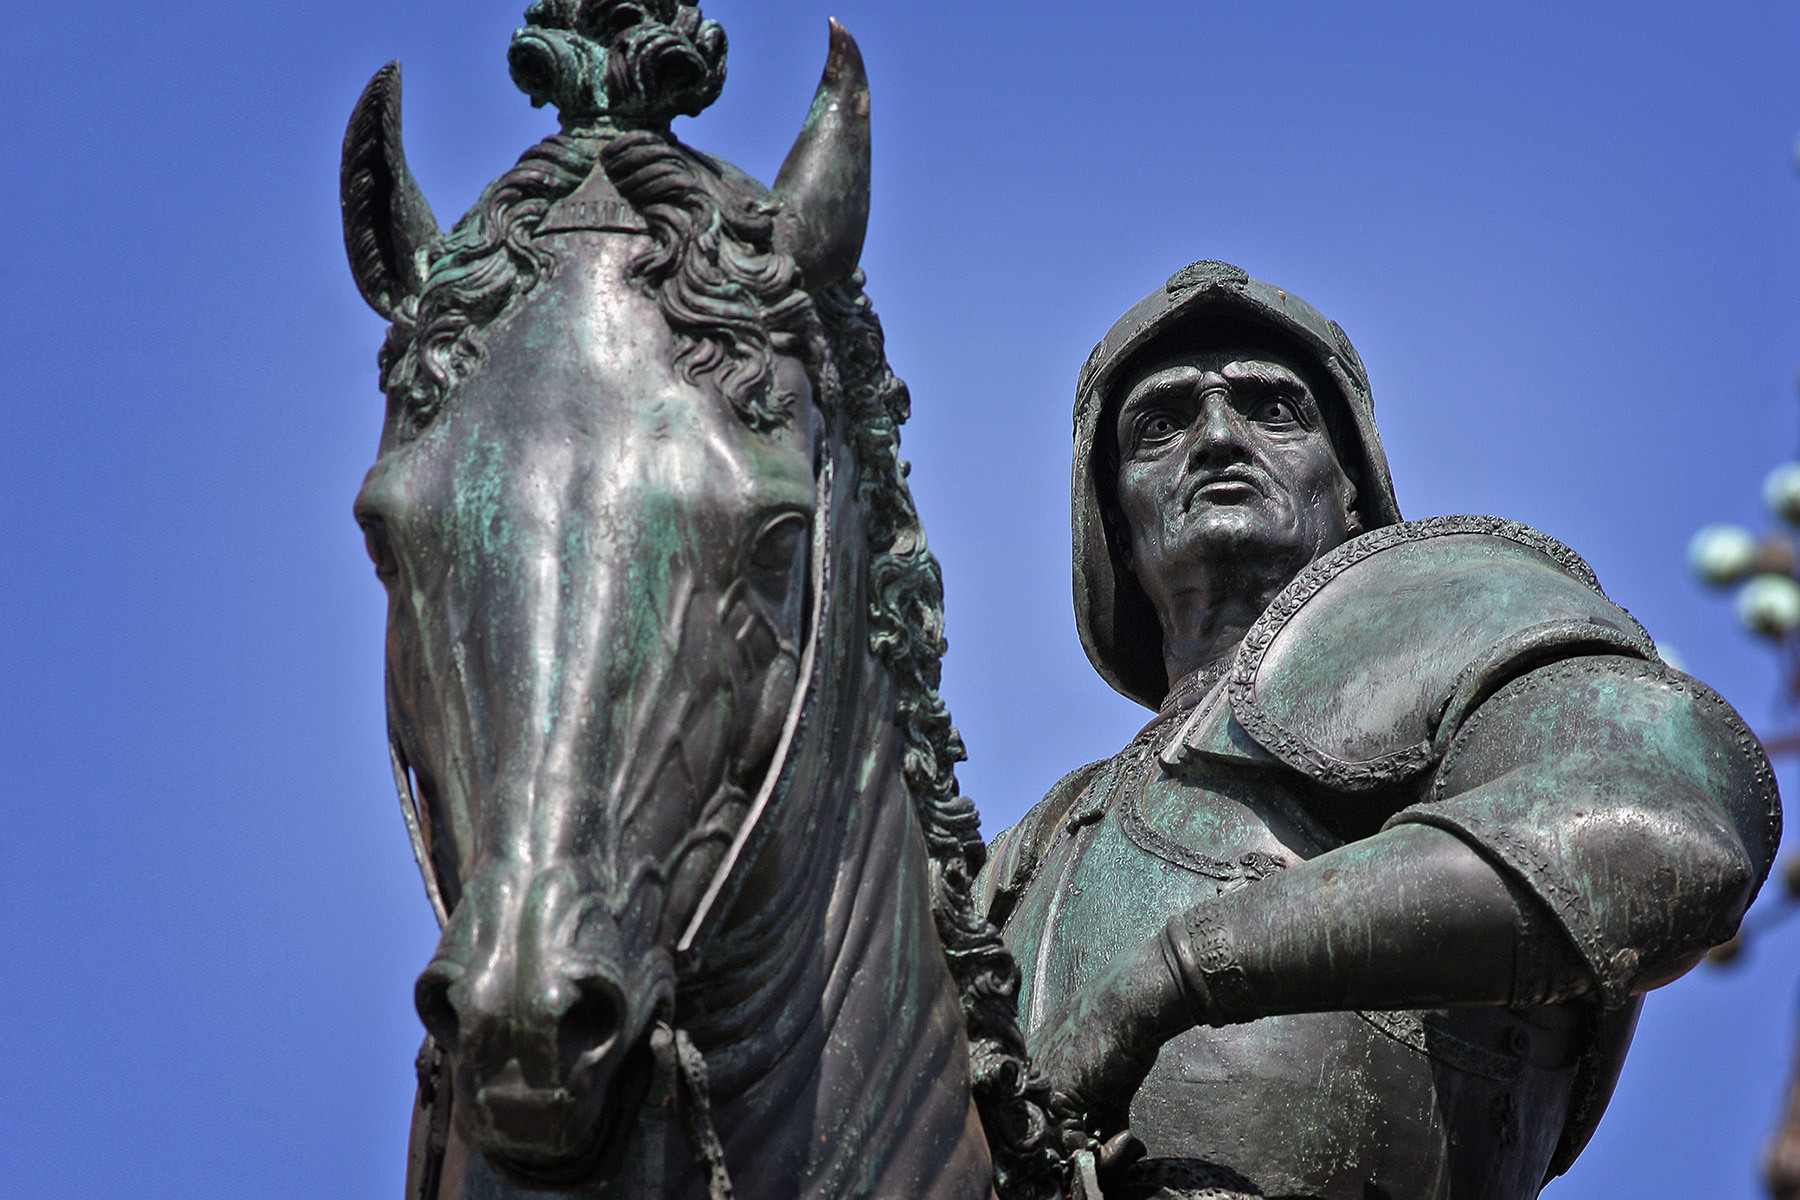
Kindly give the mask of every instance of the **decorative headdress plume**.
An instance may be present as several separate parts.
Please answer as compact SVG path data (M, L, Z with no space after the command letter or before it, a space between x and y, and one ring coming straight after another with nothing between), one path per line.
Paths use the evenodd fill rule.
M697 115L718 97L725 81L727 40L720 24L703 18L698 7L673 0L536 0L526 12L526 26L516 31L507 56L512 77L536 106L556 106L565 132L576 132L609 122L615 129L665 130L674 115Z

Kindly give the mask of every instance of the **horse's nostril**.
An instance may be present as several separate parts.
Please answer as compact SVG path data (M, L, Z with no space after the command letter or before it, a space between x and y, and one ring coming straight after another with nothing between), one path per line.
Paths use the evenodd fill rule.
M558 1047L565 1074L571 1074L586 1062L602 1058L616 1041L624 1021L625 1009L623 994L617 985L607 979L591 976L576 981L579 996L558 1021Z
M458 1016L449 995L450 989L455 981L454 973L439 964L433 964L422 973L415 985L415 1007L422 1022L439 1047L450 1053L456 1052L459 1032Z

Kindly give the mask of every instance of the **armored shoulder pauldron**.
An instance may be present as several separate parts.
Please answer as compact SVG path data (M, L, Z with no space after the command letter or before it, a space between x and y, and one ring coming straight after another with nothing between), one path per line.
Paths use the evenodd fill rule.
M1337 792L1360 792L1413 782L1438 762L1465 716L1510 679L1556 659L1592 653L1656 658L1650 638L1628 613L1605 597L1588 566L1567 547L1537 530L1491 516L1446 516L1385 527L1351 541L1309 566L1273 601L1243 640L1226 683L1224 702L1202 703L1166 749L1162 760L1172 768L1197 767L1205 760L1279 761Z

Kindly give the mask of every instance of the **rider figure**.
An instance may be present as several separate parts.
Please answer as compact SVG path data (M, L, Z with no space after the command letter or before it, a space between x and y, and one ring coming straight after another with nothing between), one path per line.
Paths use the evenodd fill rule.
M1157 714L1121 753L1073 772L993 844L982 893L1023 971L1019 1012L1038 1063L1100 1141L1106 1195L1519 1200L1568 1167L1592 1133L1623 1059L1644 991L1676 978L1732 933L1770 865L1780 826L1769 763L1735 712L1706 687L1662 664L1638 623L1604 596L1582 560L1543 533L1490 517L1400 522L1362 365L1342 330L1300 299L1220 262L1188 266L1116 322L1081 371L1075 412L1074 533L1076 618L1091 662L1111 685Z

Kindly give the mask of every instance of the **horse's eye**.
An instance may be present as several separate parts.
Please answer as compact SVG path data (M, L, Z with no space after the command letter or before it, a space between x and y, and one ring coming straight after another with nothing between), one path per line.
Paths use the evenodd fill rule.
M798 513L787 513L768 522L759 533L751 550L751 562L759 571L787 573L791 569L802 547L807 529L807 520Z
M391 545L385 520L378 516L364 515L358 520L364 534L366 550L375 567L378 576L384 584L392 584L398 577L398 564Z

